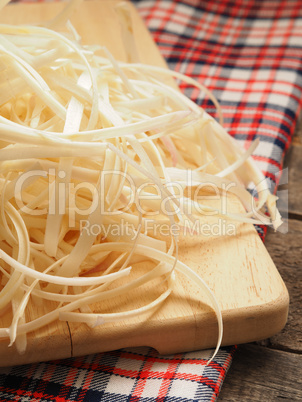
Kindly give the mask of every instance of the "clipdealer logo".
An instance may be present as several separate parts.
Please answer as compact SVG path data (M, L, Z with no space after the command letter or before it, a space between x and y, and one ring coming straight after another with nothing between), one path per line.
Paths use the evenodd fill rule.
M90 182L75 182L70 179L63 170L59 171L51 168L49 170L37 169L25 172L15 180L14 194L17 205L23 213L34 216L51 215L68 215L68 223L70 228L74 227L77 219L81 231L88 231L93 235L103 233L106 238L106 233L116 233L116 236L123 236L118 231L134 232L135 227L129 228L126 221L117 223L104 221L104 217L113 217L135 210L144 217L145 230L151 231L155 235L178 234L183 233L187 235L201 234L205 236L234 235L236 231L235 225L223 216L228 213L228 193L236 193L238 185L228 180L221 182L219 187L214 183L209 182L197 183L193 181L191 171L187 170L187 176L184 182L171 182L163 183L162 186L133 177L126 173L113 170L103 171L97 184ZM43 206L32 208L25 200L24 194L27 188L42 178L47 183L45 189L47 196ZM119 208L110 208L107 195L113 180L122 182L123 192L116 195L115 201L119 201ZM168 217L174 216L181 214L187 218L180 224L171 225L157 222L156 218L161 215ZM253 189L250 209L260 222L265 217L258 211L254 202L254 197L261 197L261 191L257 194ZM211 224L194 219L193 215L208 216L217 216L216 221ZM283 201L287 199L287 190L281 190L276 193ZM92 225L88 217L92 215L100 217L99 222ZM281 183L287 183L287 172L278 172L278 179L283 173ZM258 188L271 188L273 184L266 178L266 186L258 186ZM213 201L216 207L209 207L208 201ZM85 199L85 203L79 203L80 196ZM188 198L193 201L184 202ZM208 194L201 193L204 189Z
M202 222L196 219L194 223L186 219L182 224L175 223L171 224L165 223L160 223L153 219L146 218L142 225L142 231L150 233L155 237L161 237L161 238L173 236L177 237L181 235L184 236L201 236L205 237L224 236L232 236L236 235L236 226L235 224L224 219L219 219L212 224ZM137 225L132 224L122 218L119 223L111 223L107 224L103 223L99 224L95 223L92 224L88 219L84 219L80 220L80 231L90 236L95 236L102 235L103 240L109 237L116 239L126 237L131 240L135 240L137 233Z

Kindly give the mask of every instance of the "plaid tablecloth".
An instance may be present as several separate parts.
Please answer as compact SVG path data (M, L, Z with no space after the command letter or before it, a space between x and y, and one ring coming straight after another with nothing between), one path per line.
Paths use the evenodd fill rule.
M289 146L295 127L301 104L302 76L302 4L300 0L273 1L242 0L235 2L226 0L214 1L192 0L142 0L134 2L170 67L199 80L212 90L222 106L227 130L246 148L258 136L260 144L253 157L275 190L285 153ZM218 395L224 378L231 363L236 347L222 348L212 363L206 366L211 351L192 352L170 356L160 356L155 350L148 348L128 349L57 361L0 369L0 401L90 402L95 401L137 402L168 401L182 402L215 401ZM215 110L210 101L201 97L198 91L183 84L180 86L186 94L215 116ZM260 235L264 236L264 228L259 228Z

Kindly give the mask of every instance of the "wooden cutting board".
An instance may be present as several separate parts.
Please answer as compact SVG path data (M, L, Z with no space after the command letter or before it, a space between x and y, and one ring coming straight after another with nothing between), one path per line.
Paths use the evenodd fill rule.
M234 228L237 235L206 235L183 238L180 243L180 259L196 270L208 284L215 294L222 310L224 326L223 345L249 342L269 337L281 330L286 323L289 299L287 290L275 266L253 226L227 221L219 229L217 221L217 232ZM134 346L152 346L163 354L204 349L216 346L218 330L216 318L209 301L200 289L179 274L175 291L160 309L151 315L116 323L109 323L92 329L82 324L56 322L28 336L28 346L25 354L19 355L14 346L8 347L8 340L0 340L0 366L6 366L76 356ZM118 60L125 60L126 56L121 39L121 29L113 8L117 1L107 0L85 1L74 14L72 22L82 37L83 43L106 45ZM4 9L0 16L0 21L7 23L29 23L49 19L57 14L62 7L61 3L43 4L10 5ZM165 67L165 63L135 9L131 6L139 55L142 62ZM120 300L115 300L102 305L103 312L141 306L156 297L156 287L145 287ZM41 308L31 305L26 318L31 319L47 310L47 305ZM231 198L228 202L230 210L237 211L241 206ZM9 326L10 317L5 315L0 318L0 326ZM148 268L145 263L135 268L138 272ZM215 224L214 218L207 218L209 224Z

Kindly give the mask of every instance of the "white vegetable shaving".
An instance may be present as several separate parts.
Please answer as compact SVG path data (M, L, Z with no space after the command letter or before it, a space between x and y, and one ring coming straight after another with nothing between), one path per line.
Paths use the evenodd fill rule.
M68 20L71 11L80 1L74 0L56 18L40 26L16 26L0 24L0 186L1 192L0 235L0 311L11 316L10 326L0 329L0 338L9 338L11 346L15 341L20 354L25 351L27 335L57 320L85 323L92 327L108 322L125 321L156 311L172 293L180 272L202 291L217 316L219 334L214 357L222 343L223 323L219 303L206 282L192 269L178 259L179 236L173 232L160 236L147 222L170 227L192 225L209 215L245 223L259 223L271 225L276 229L282 222L276 207L276 199L270 192L262 174L255 166L250 156L259 143L254 143L249 150L242 151L219 123L176 89L166 84L167 77L177 78L204 91L217 107L221 123L222 113L217 100L203 85L181 74L162 68L140 64L131 26L131 17L126 3L116 9L121 21L128 63L116 61L107 49L81 45L79 36ZM101 303L152 285L161 291L148 304L123 311L102 311ZM204 190L210 185L221 196L232 195L242 206L241 211L231 212L210 203L211 194ZM50 306L47 312L34 318L28 316L27 311L29 303ZM203 194L203 203L188 194L198 190ZM139 275L137 267L146 263L151 268ZM255 197L246 189L252 183L259 196ZM9 1L0 0L0 10Z

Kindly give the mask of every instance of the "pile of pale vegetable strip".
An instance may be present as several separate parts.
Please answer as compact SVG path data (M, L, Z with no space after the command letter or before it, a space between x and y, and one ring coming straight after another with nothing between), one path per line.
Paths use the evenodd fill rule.
M93 326L109 321L124 320L155 310L172 292L178 271L183 273L204 291L216 312L219 328L218 350L222 336L222 322L220 309L214 296L202 278L177 258L177 236L172 233L165 239L157 237L145 223L150 217L161 224L182 225L204 219L201 211L241 222L280 225L280 219L275 206L275 197L270 194L263 176L249 157L257 143L245 153L214 119L178 91L165 84L169 76L180 79L204 91L203 85L175 72L138 63L118 63L106 49L95 46L83 46L70 21L65 24L64 33L51 29L51 21L47 26L22 26L0 25L0 141L0 184L1 188L0 243L1 274L0 311L12 310L12 320L8 328L0 328L0 338L10 338L10 345L15 342L20 354L26 350L26 335L56 320L77 321ZM167 186L171 182L176 183L184 190L208 182L220 189L228 183L237 183L230 190L243 203L245 213L231 214L214 210L206 201L202 204L184 196L178 197L173 186ZM164 289L158 297L147 305L128 311L109 313L93 312L89 305L130 293L136 288L160 278L165 281ZM45 300L51 301L54 309L28 322L25 313L29 302L39 305ZM153 261L152 269L137 277L129 276L133 264L141 260ZM139 188L143 208L132 202L133 188ZM253 182L259 196L256 200L245 188ZM110 233L110 224L121 229L118 237ZM103 228L99 232L86 230L81 226L83 221L91 228ZM52 23L66 21L66 10ZM131 228L130 233L123 233L125 226ZM192 209L192 214L186 214L188 204ZM275 217L274 222L264 211Z

